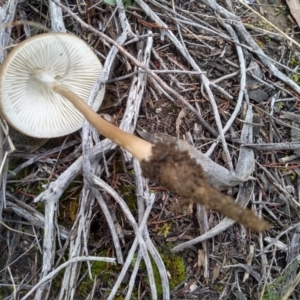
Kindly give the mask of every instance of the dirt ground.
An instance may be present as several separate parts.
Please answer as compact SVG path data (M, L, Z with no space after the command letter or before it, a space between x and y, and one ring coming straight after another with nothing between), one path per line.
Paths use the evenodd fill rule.
M0 212L0 299L265 299L300 299L299 283L300 213L299 109L300 105L300 31L285 1L256 0L248 7L238 1L167 1L143 0L119 2L90 0L62 1L62 17L55 15L47 1L31 0L17 4L7 49L32 35L44 33L35 23L51 28L51 17L63 22L67 32L78 36L91 46L105 67L100 81L107 89L99 113L112 123L153 143L168 143L180 151L186 151L204 170L205 179L227 199L235 200L266 220L270 227L262 232L257 233L213 210L219 205L205 205L206 209L188 193L187 199L178 195L164 184L158 184L152 171L151 181L142 178L140 164L124 151L85 125L83 130L56 139L36 139L27 137L10 128L8 133L3 128L0 136L3 146L0 156L2 160ZM188 182L187 173L171 176ZM115 259L115 263L100 261L101 257ZM5 158L5 152L12 149L11 141L16 149ZM284 33L279 33L262 16ZM7 1L0 1L0 8L5 8Z

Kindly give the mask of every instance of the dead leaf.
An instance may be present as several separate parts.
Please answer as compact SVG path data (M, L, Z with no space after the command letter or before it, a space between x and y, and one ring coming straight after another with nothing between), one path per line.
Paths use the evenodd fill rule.
M214 268L212 274L212 283L219 277L222 267L220 264L217 264Z
M300 4L299 0L288 0L286 1L292 15L296 21L299 27L300 27Z
M201 249L199 250L198 251L198 257L197 266L200 267L204 267L205 263L205 250Z

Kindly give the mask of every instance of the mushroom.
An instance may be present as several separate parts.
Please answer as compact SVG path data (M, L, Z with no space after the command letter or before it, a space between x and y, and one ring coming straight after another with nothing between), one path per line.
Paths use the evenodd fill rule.
M27 135L39 138L51 138L66 135L77 130L82 127L84 117L103 135L130 152L140 160L147 159L151 152L151 144L122 130L106 121L96 113L103 99L104 89L99 92L91 109L83 99L87 99L91 88L101 72L102 66L95 54L86 43L74 35L61 33L46 33L28 39L20 43L9 53L0 70L0 110L9 124L19 131Z
M81 128L84 120L83 116L71 103L67 101L59 94L53 91L52 85L61 84L70 89L83 99L87 99L90 91L102 70L102 66L98 58L86 43L74 35L58 33L47 33L30 38L18 44L9 54L1 67L0 76L1 101L0 106L1 111L8 123L16 129L26 135L38 138L47 138L63 136L71 133ZM98 94L92 107L95 111L99 109L104 95L104 88Z
M228 196L222 194L212 188L206 180L201 166L191 159L187 152L181 152L172 145L159 144L154 146L148 142L124 131L106 121L95 112L101 102L104 90L100 91L92 108L88 106L83 99L87 99L89 91L101 71L101 65L91 49L80 39L70 34L52 33L46 33L23 41L10 52L0 70L0 109L7 121L18 130L28 135L36 137L52 137L65 135L78 129L82 126L83 116L103 135L128 151L141 162L143 175L175 192L186 202L193 201L201 204L208 208L212 208L256 231L262 231L268 228L268 224L256 216L253 211L245 210L237 204Z

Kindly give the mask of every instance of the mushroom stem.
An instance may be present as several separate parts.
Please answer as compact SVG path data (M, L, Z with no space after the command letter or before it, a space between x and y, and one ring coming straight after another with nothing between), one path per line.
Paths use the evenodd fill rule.
M99 132L101 134L129 152L140 161L145 160L149 160L152 154L152 144L127 132L124 131L106 121L89 107L83 100L83 99L73 92L64 86L57 84L53 86L53 90L71 102L84 116Z

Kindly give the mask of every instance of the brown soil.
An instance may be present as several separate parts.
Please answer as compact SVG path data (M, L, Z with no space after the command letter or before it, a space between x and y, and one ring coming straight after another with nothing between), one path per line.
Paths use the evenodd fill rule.
M269 226L265 221L257 217L253 211L243 208L239 205L230 197L219 192L210 186L205 177L201 166L185 152L177 150L173 145L159 143L153 147L153 155L149 161L143 161L141 165L143 172L143 176L147 177L170 190L172 190L178 195L182 197L182 204L184 205L190 202L198 203L205 206L206 208L215 210L253 230L259 232L266 230Z

